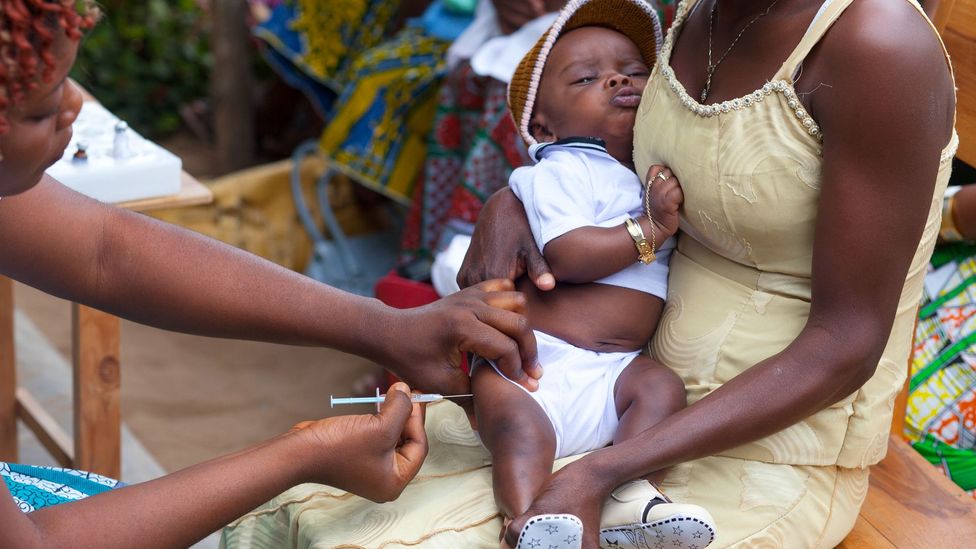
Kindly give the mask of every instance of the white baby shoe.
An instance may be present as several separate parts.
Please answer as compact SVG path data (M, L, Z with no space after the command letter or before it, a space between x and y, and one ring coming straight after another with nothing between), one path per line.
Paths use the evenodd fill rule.
M674 503L647 481L642 479L628 482L615 489L605 502L601 519L600 545L604 548L635 548L704 549L714 540L716 530L714 521L706 509L696 505Z

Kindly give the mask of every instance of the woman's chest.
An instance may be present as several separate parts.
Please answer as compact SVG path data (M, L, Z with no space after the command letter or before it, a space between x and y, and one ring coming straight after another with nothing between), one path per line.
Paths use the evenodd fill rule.
M704 106L696 103L666 69L660 74L655 74L645 93L637 118L634 147L635 163L639 174L655 163L669 166L678 178L684 194L681 228L703 244L727 257L746 264L774 268L788 257L789 270L804 270L809 255L821 180L820 142L811 131L820 131L800 105L793 89L784 83L771 83L746 96L716 105Z

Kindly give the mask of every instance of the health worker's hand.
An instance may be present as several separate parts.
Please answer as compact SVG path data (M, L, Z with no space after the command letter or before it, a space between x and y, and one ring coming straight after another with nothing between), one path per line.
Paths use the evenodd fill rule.
M378 414L340 416L297 424L286 436L301 436L306 438L310 451L305 455L308 471L307 478L311 481L330 485L378 502L395 500L418 472L428 452L422 406L409 401L410 389L405 383L396 383L389 390Z
M391 346L386 366L403 380L424 391L448 395L470 393L470 378L460 367L463 353L472 353L493 361L506 376L532 391L537 390L541 369L537 364L535 337L525 316L525 296L515 290L511 280L496 279L486 281L460 291L423 307L398 311L391 331L381 337L388 338Z

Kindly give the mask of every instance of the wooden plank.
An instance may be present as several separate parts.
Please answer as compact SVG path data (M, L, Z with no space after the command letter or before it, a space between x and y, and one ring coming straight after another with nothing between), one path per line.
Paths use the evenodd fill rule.
M177 194L118 203L119 207L135 211L142 212L166 208L181 207L208 204L213 201L213 194L211 190L184 171L181 180L181 189Z
M16 392L18 405L18 415L33 432L44 447L57 462L63 467L71 467L73 463L72 448L73 443L70 437L27 389L19 387Z
M872 525L866 521L863 517L859 516L852 531L837 548L843 549L871 549L892 548L897 547L888 540Z
M970 165L976 165L976 38L971 38L959 33L954 28L949 28L944 32L943 37L946 47L949 52L955 72L957 91L957 115L956 128L960 138L960 146L956 156ZM959 5L964 2L956 1L957 8L953 13L953 21Z
M976 0L956 0L950 1L942 0L949 5L944 8L941 5L937 7L937 11L947 10L943 33L950 31L958 34L970 40L976 40ZM937 15L937 19L941 22L941 18Z
M885 539L898 548L959 547L966 545L963 540L976 540L976 502L923 458L902 439L890 436L887 457L878 465L872 467L868 495L859 515ZM858 534L865 534L863 528Z
M72 304L73 340L74 445L75 467L119 479L120 471L120 444L121 426L120 403L119 319L109 314L77 304Z
M0 461L16 462L18 458L17 435L17 408L15 391L17 386L13 318L14 307L12 282L9 278L0 276Z

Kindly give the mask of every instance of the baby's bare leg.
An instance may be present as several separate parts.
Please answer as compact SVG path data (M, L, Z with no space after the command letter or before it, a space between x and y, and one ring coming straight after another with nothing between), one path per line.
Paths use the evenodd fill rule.
M665 418L686 407L686 395L683 382L674 372L645 355L638 355L624 370L615 383L615 404L619 420L619 424L613 442L618 443L636 436ZM660 471L646 477L654 483L664 476L664 471Z
M555 450L555 434L549 420L540 406L520 388L503 378L488 365L481 365L475 370L472 380L475 410L481 439L493 456L493 486L496 503L505 517L509 519L519 516L525 512L537 495L542 485L551 474Z

